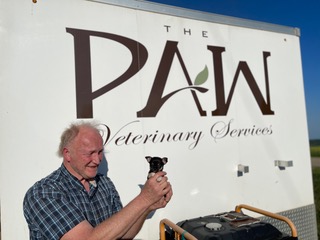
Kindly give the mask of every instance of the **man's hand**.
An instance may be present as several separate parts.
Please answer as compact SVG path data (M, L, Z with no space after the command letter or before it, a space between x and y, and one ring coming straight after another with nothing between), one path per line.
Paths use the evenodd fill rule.
M162 171L157 173L146 181L146 183L143 188L141 192L141 197L142 197L147 201L150 203L150 211L165 207L170 200L173 194L173 193L170 182L169 182L165 172Z

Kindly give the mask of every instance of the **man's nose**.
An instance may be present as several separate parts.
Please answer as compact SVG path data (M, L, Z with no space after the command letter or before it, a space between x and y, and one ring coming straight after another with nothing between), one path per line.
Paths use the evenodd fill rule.
M92 155L92 161L96 164L100 164L101 160L102 160L102 156L98 153L96 153Z

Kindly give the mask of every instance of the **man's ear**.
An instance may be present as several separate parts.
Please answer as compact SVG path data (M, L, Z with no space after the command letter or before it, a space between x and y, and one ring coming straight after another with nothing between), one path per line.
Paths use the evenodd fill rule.
M70 152L68 148L64 148L63 151L63 158L68 162L70 162Z

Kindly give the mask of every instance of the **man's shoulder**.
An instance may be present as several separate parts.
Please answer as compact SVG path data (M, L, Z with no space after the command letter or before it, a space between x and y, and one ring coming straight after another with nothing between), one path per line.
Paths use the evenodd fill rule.
M50 184L59 182L64 179L63 178L62 175L63 175L62 171L62 167L61 167L57 169L50 174L43 178L37 182L36 182L35 186L37 184Z
M54 192L60 191L63 186L64 177L63 179L61 168L59 168L47 176L38 181L30 187L26 194L26 195L30 196L34 195L41 196L51 194Z

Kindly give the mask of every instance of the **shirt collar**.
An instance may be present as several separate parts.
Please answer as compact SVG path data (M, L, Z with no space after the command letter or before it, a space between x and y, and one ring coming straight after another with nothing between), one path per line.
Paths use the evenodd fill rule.
M62 164L60 168L61 170L62 175L63 175L65 180L69 182L75 183L80 186L83 187L82 183L73 175L68 171L64 164ZM95 177L95 178L90 181L89 182L95 187L96 187L98 183L100 178L100 174L98 173Z

